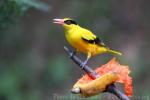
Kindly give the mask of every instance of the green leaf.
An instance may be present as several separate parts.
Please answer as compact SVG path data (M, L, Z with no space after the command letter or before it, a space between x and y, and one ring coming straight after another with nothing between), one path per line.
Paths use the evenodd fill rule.
M49 11L50 10L50 6L45 3L41 2L37 0L15 0L16 2L17 3L22 6L22 10L26 10L30 7L33 7L40 10L45 11Z

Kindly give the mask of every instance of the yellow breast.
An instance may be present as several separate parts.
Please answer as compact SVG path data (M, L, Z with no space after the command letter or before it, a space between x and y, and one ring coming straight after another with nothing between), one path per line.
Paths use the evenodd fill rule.
M87 46L89 45L82 40L80 32L77 30L68 30L70 31L66 31L66 38L69 43L76 49L79 51L83 52L87 52L88 47Z

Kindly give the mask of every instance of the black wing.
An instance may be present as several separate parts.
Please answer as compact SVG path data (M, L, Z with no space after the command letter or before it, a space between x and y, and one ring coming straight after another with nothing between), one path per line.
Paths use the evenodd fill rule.
M97 37L93 39L88 40L88 39L82 37L82 41L83 39L86 43L87 42L91 44L95 44L106 47L106 46L103 42L102 40L101 40Z

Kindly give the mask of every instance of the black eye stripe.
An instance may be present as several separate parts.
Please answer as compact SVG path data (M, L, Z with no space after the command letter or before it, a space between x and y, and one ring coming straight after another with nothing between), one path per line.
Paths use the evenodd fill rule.
M67 20L63 22L67 24L69 25L72 24L78 25L77 24L75 21L71 20Z

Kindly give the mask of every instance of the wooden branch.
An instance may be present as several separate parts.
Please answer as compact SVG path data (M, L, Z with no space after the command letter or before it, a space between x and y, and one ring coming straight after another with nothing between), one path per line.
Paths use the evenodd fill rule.
M99 76L94 70L89 67L90 66L85 65L83 69L82 69L80 65L81 65L82 61L75 55L73 51L64 46L64 48L65 50L73 61L75 63L84 71L94 79L98 78ZM120 100L131 100L127 97L129 96L127 96L116 88L114 84L110 85L109 85L106 90L106 91L103 92L108 92L113 94L117 96Z

